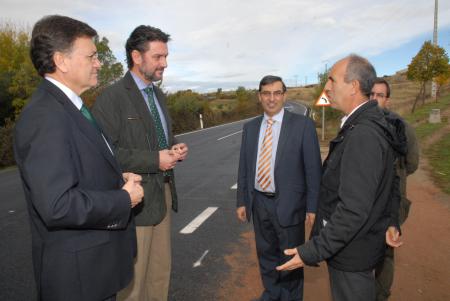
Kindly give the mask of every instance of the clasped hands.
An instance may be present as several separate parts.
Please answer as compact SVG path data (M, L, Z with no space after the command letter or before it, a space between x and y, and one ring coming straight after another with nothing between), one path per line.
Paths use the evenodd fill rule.
M173 145L171 149L167 149L159 151L159 169L163 171L169 170L174 168L176 165L178 161L183 161L186 157L188 152L188 148L186 144L184 143L179 143L174 145Z
M126 191L127 191L130 197L131 203L131 207L133 208L142 201L142 199L144 195L143 187L141 185L142 177L139 175L132 173L127 172L122 174L125 182L125 185L121 188Z

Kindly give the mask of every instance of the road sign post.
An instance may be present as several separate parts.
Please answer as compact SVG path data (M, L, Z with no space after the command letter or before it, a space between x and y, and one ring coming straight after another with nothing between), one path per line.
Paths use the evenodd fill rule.
M316 102L315 105L316 106L322 107L322 141L326 140L325 139L325 108L326 106L330 106L331 104L326 95L324 91L322 93Z

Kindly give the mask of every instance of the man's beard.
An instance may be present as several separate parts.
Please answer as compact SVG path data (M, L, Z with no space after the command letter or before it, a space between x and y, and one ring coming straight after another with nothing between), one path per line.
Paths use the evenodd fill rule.
M141 66L139 68L140 73L144 76L145 79L151 82L162 80L162 75L161 78L156 78L155 76L156 70L152 73L151 73L147 71Z

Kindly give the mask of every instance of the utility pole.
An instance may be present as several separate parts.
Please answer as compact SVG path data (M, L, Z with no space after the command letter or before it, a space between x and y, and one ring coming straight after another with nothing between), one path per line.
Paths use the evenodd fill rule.
M298 85L298 81L297 83L298 77L298 75L294 75L295 81L295 87L299 86Z
M437 37L438 21L438 0L435 0L434 20L434 25L433 40L433 44L436 45L437 45L438 41L437 42L438 35Z
M435 0L434 18L434 22L433 41L433 45L436 46L438 45L438 40L437 42L438 34L437 32L438 28L438 0ZM435 81L433 79L432 83L431 92L431 97L434 99L436 99L437 95L437 85Z

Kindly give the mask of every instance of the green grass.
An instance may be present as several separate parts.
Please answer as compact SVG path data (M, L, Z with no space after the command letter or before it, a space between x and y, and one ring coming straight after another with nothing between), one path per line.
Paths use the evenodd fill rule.
M427 156L429 161L432 168L432 175L435 181L441 188L445 193L450 194L450 133L447 134L438 142L430 146L425 151L426 156Z
M420 125L415 128L417 138L420 141L424 139L432 134L447 125L447 119L441 119L442 122L437 124L433 124L426 122Z
M426 145L426 139L436 132L447 126L449 121L448 118L442 116L442 112L450 107L450 94L449 94L439 98L437 103L433 101L417 108L415 112L404 116L405 120L412 124L418 124L415 128L418 140L421 142L423 151L422 154L426 156L431 167L431 174L434 181L445 193L450 194L450 133L446 134L435 143L431 145ZM441 109L441 123L437 124L432 124L428 123L428 119L431 109Z
M421 106L420 102L414 113L409 114L404 117L407 122L411 124L413 124L424 120L428 120L429 115L431 111L431 109L439 109L442 111L449 107L450 105L450 94L447 95L439 98L437 103L433 101L431 102L425 103L425 105Z

